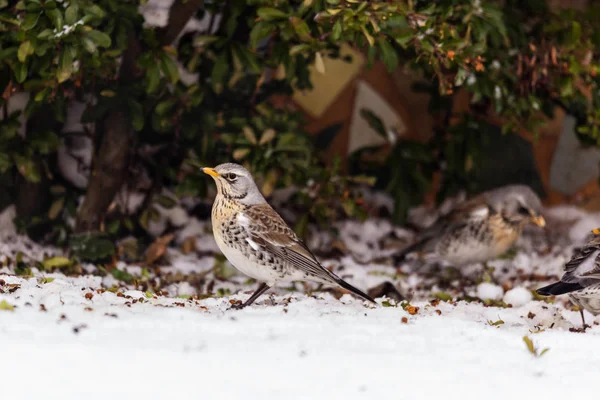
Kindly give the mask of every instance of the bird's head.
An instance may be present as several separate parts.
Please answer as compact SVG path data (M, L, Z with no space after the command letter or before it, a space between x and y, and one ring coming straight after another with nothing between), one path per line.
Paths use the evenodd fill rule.
M221 164L214 168L200 168L203 172L211 176L215 180L217 187L218 195L222 196L228 199L234 200L246 205L254 205L266 202L264 198L257 187L250 173L247 169L240 165L232 163Z
M544 218L541 213L542 209L541 201L535 192L527 186L523 185L510 185L490 191L488 197L489 204L495 211L499 213L506 219L514 223L523 224L531 222L543 228L546 223Z

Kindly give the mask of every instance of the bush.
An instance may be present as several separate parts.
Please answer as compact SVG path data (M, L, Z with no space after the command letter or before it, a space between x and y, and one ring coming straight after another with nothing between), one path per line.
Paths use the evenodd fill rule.
M156 216L156 205L174 201L161 195L166 188L179 196L205 196L209 180L199 176L197 166L235 160L251 168L266 195L275 188L293 185L304 187L311 179L311 196L323 202L310 202L302 193L295 198L315 220L323 222L343 215L364 216L356 187L372 180L344 175L338 168L334 184L321 155L331 136L331 129L315 137L305 134L303 116L271 100L311 86L309 64L322 70L324 57L339 57L339 45L345 42L365 51L370 64L380 58L391 71L405 64L433 78L431 111L448 123L454 94L461 89L472 93L469 116L457 116L476 124L492 114L503 118L505 131L524 128L534 131L557 104L580 115L579 133L598 141L600 121L598 87L598 7L583 12L550 10L544 1L449 0L440 2L412 1L407 2L320 0L286 1L277 0L226 1L174 0L164 27L147 26L139 10L146 2L106 0L72 0L68 2L25 0L14 2L0 0L0 61L3 119L0 124L0 181L18 206L20 225L32 235L66 243L70 233L105 231L114 237L141 233ZM421 202L435 170L461 176L476 149L455 138L462 133L448 129L445 123L427 145L400 141L387 158L367 165L359 153L353 157L354 173L371 172L396 200L396 221L402 222L409 207ZM73 184L60 174L58 148L77 134L92 143L92 174L83 186ZM123 188L144 193L140 206L134 210L115 200ZM65 125L76 104L83 104L80 130L71 133ZM29 101L22 111L9 112L11 104L20 93L30 93ZM203 30L183 30L190 18L208 21ZM365 113L376 126L377 115ZM273 72L281 67L285 73L280 78ZM460 147L448 155L452 143ZM20 122L27 119L27 130Z

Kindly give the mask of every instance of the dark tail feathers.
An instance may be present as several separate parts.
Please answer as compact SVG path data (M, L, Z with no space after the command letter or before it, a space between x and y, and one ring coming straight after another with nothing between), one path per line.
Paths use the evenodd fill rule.
M543 296L558 295L564 294L579 290L585 288L578 283L568 283L559 281L547 286L537 289L536 293Z
M338 278L340 280L336 280L337 284L343 288L360 297L366 300L376 304L375 300L373 299L369 296L351 285L343 280Z

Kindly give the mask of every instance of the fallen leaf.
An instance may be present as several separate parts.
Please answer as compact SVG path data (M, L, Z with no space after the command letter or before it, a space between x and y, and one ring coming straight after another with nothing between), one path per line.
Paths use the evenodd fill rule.
M145 262L147 265L151 265L163 256L166 252L168 244L174 239L174 234L171 233L158 238L149 246L145 253Z

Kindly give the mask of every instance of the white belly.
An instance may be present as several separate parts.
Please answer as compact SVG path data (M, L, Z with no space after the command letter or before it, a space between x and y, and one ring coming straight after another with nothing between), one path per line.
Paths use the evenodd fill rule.
M267 283L270 286L274 286L279 281L287 281L287 279L283 279L272 269L252 261L243 255L240 251L228 246L219 238L215 236L216 243L229 262L239 271L246 275L259 281Z
M483 244L474 240L466 244L460 243L440 251L443 254L441 258L455 266L459 266L488 261L498 257L504 253L503 249L497 249L488 245Z

